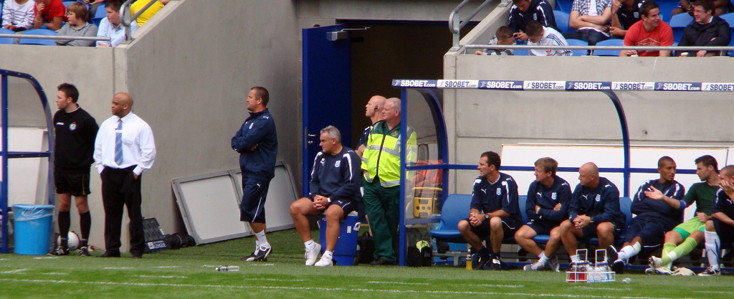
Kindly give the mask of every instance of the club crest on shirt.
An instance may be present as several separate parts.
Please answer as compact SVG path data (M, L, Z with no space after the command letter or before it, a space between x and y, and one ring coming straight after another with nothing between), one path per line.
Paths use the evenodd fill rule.
M501 188L497 188L496 191L496 195L500 196L502 194L502 190Z
M339 168L340 167L340 163L341 161L339 160L335 162L334 166L335 168Z
M76 122L72 122L69 126L69 128L71 131L75 131L77 127L77 126Z
M397 130L390 133L392 134L389 134L393 137L398 137L399 135L399 131Z
M555 201L556 199L557 201L557 194L556 192L552 192L551 195L551 199Z
M597 202L600 202L601 200L601 198L600 194L597 194L595 198L596 203Z

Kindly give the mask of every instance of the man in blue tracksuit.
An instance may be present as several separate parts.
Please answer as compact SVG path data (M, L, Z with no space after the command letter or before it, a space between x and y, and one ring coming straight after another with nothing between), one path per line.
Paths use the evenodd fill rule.
M253 253L242 258L243 261L265 261L272 250L265 236L266 230L265 212L264 208L270 181L274 176L274 170L277 151L277 137L275 123L267 107L269 96L267 89L258 86L250 89L246 102L250 114L236 134L232 137L231 144L232 148L240 154L240 167L242 171L243 198L240 204L240 221L244 221L249 224L256 236L256 248Z

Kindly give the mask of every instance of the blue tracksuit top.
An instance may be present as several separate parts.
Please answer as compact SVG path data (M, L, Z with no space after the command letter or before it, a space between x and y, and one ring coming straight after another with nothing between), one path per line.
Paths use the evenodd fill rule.
M591 217L594 223L609 222L613 223L618 228L623 228L625 224L625 217L620 209L619 196L619 191L615 184L603 177L599 177L599 184L594 190L579 184L575 187L569 207L569 218L572 222L577 215L585 215Z
M646 182L639 188L633 199L631 207L631 212L639 216L645 216L656 217L673 221L679 224L682 220L682 214L685 207L685 201L682 201L685 193L685 187L674 180L667 184L660 183L659 179L654 179ZM643 191L648 190L651 185L661 191L664 195L681 201L681 208L675 209L662 200L657 200L649 198L645 195Z
M556 227L562 221L568 218L568 211L571 194L570 186L567 181L554 174L554 182L548 189L537 181L533 181L529 187L527 195L526 210L526 214L529 220L534 220L536 223L543 222ZM561 203L561 208L558 212L552 209L559 203ZM541 206L537 213L535 210L535 205Z
M263 111L258 113L251 113L231 140L231 147L240 154L239 162L243 175L243 180L254 179L269 180L273 178L277 151L277 137L275 123L267 108ZM254 150L251 149L257 145Z
M499 210L503 210L509 214L509 218L514 220L516 224L521 224L522 220L518 203L518 188L516 183L512 177L504 173L500 173L498 180L492 184L484 177L477 177L474 182L470 209L476 209L481 213L491 213Z
M362 184L360 167L361 161L359 157L351 148L344 146L341 152L335 155L331 155L323 152L319 152L314 159L314 163L312 168L309 193L311 200L316 195L320 195L329 197L333 200L342 199L352 200L358 198L361 185Z

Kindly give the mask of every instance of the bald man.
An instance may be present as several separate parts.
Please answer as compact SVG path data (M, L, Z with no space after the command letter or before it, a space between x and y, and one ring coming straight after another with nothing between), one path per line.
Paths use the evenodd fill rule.
M384 105L386 98L382 96L378 95L373 95L365 106L365 116L370 119L371 125L365 128L361 137L358 143L357 148L355 152L361 157L366 147L368 137L373 127L376 123L382 119L381 111Z
M613 244L614 240L619 234L624 224L625 219L620 209L618 188L610 181L604 177L600 177L598 168L592 161L582 165L579 169L579 183L573 191L569 205L569 219L565 220L557 227L551 231L551 237L545 248L545 256L553 256L562 243L568 253L572 262L572 268L581 260L576 253L578 246L578 239L587 241L591 238L597 237L601 249ZM525 266L525 270L540 270L546 265L542 260L537 263Z
M133 258L142 258L145 245L141 207L142 197L140 192L142 173L150 169L154 162L156 151L152 130L146 122L132 112L133 99L129 93L120 92L115 94L112 100L111 111L113 115L102 123L96 136L94 155L95 165L101 177L103 202L105 214L105 253L98 257L120 257L120 238L123 209L126 205L130 221L130 252Z

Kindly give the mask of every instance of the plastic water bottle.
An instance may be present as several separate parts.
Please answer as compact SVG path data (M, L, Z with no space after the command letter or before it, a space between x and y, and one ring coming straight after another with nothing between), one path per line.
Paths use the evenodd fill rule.
M473 270L472 259L472 253L471 249L468 249L467 253L466 262L466 270Z
M224 265L216 268L216 271L225 272L235 272L239 271L240 267L236 265L232 265L228 266Z

